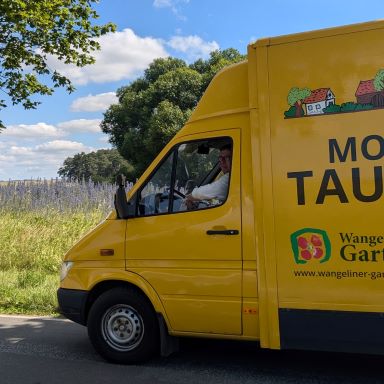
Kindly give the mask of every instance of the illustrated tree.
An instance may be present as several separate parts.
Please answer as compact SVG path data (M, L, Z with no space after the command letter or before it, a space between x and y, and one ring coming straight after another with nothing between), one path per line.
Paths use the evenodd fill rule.
M170 57L154 60L145 71L144 75L127 86L121 88L117 90L118 103L111 106L105 113L101 125L103 132L109 135L109 139L113 146L117 148L121 155L135 167L134 177L138 177L165 145L186 122L212 78L219 70L230 64L243 60L244 56L234 49L212 52L208 60L198 60L189 66L182 60Z
M40 103L32 98L36 95L51 95L56 87L63 87L71 93L74 89L70 79L48 66L47 61L50 55L67 64L72 64L81 67L94 63L92 53L100 48L97 38L109 32L115 31L115 24L93 25L98 16L92 6L97 0L8 0L0 2L0 90L7 95L5 99L0 99L0 109L4 108L11 104L20 104L26 109L34 109ZM0 120L0 128L5 127Z
M122 174L126 175L129 180L133 180L133 166L120 155L116 149L107 150L104 149L86 154L83 152L67 158L64 162L62 167L58 171L59 176L79 181L83 180L87 181L90 179L95 182L107 182L114 183L117 175Z
M382 69L378 71L374 78L373 83L375 90L379 92L383 90L384 90L384 69Z
M311 91L307 88L302 88L294 87L289 90L287 101L291 107L295 107L295 117L300 117L304 115L304 112L302 107L302 103L305 98L311 95Z

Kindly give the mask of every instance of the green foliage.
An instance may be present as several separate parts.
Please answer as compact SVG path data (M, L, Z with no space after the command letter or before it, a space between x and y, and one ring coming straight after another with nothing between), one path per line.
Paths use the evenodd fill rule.
M344 113L357 111L361 111L373 109L375 107L371 104L357 104L353 102L348 102L340 105L336 105L332 104L323 109L324 114L331 113Z
M244 56L234 49L212 52L208 60L198 60L189 66L182 60L173 58L157 59L152 62L142 77L127 86L121 88L116 92L120 103L112 105L106 112L101 125L103 131L109 135L110 141L135 169L134 177L138 177L164 146L185 123L211 80L217 71L230 64L243 60Z
M160 58L154 60L145 71L144 78L147 85L155 82L160 76L172 71L180 68L184 68L186 65L184 61L180 59L170 57L166 59Z
M202 75L189 68L186 67L182 68L178 68L172 71L165 73L158 78L155 84L151 84L148 90L152 97L152 102L156 104L156 108L163 101L167 101L183 110L194 108L197 105L202 87Z
M72 92L74 88L69 79L52 69L47 64L48 55L52 55L67 64L73 64L80 67L93 63L92 52L99 49L99 43L94 39L116 29L112 23L104 25L93 25L93 21L99 17L91 5L97 0L9 0L0 2L0 89L7 94L11 103L17 104L21 103L25 109L36 108L39 103L31 98L35 95L51 95L55 87L64 87L68 92ZM8 103L4 100L0 100L0 108L4 108ZM43 78L50 79L50 84L46 85L41 82Z
M284 112L285 117L288 118L296 117L296 108L295 106L291 106L288 110Z
M342 103L340 107L340 112L352 112L356 110L356 106L357 104L353 102L345 102L347 103Z
M204 91L216 73L225 67L231 64L236 63L245 59L245 56L240 54L235 48L229 48L222 51L213 51L210 55L210 59L206 61L199 59L194 63L190 65L190 68L196 71L202 75L203 87Z
M356 106L355 110L358 111L370 110L374 108L375 107L371 104L356 104Z
M294 106L298 101L302 101L303 100L307 97L311 95L311 90L308 88L303 88L301 89L297 87L292 87L294 88L291 88L288 94L287 100L289 105L292 106Z
M383 90L384 88L384 69L382 69L378 71L374 78L373 83L375 90L379 92Z
M79 181L83 180L87 181L90 179L95 182L107 182L114 183L118 174L124 174L130 179L132 179L134 170L131 164L122 157L116 149L110 150L100 150L86 154L84 152L77 154L73 157L69 157L64 161L63 166L59 169L58 174L62 177L64 177Z
M146 147L151 148L158 153L178 131L180 128L188 118L192 111L192 109L187 109L183 110L178 106L167 100L159 102L155 115L154 113L149 121L148 134L144 143Z
M325 109L324 107L323 111L325 114L330 113L339 113L341 108L340 105L332 104L328 105Z

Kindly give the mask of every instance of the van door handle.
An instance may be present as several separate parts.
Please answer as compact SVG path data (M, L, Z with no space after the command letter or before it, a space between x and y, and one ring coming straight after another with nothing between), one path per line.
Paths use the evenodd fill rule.
M232 230L207 230L206 234L209 235L238 235L239 233L239 231L238 230L234 230L230 229Z

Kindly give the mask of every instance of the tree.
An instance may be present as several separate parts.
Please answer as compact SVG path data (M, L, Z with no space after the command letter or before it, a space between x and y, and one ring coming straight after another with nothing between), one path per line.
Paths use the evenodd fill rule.
M246 56L240 54L236 49L232 48L227 49L222 51L217 50L212 52L208 61L204 61L201 59L192 64L191 68L202 74L203 78L203 85L204 91L216 73L223 68L231 64L244 60Z
M201 59L190 65L179 59L169 57L154 60L145 71L144 75L129 85L117 90L118 103L111 106L105 113L101 126L103 131L109 135L110 141L118 150L135 168L135 177L139 176L158 153L186 122L209 83L217 71L232 63L244 60L244 56L234 49L212 52L208 60Z
M99 43L94 39L116 29L112 23L98 26L91 23L99 17L91 5L98 0L8 0L0 2L0 88L8 97L9 101L0 100L0 109L7 107L7 103L22 104L25 109L35 109L39 103L31 98L35 95L52 95L54 88L63 87L69 92L73 92L74 88L70 80L55 70L51 69L47 63L48 56L52 55L67 64L73 64L79 67L94 63L94 59L90 53L100 48ZM42 82L48 80L48 85ZM0 127L4 127L0 120Z
M382 69L378 71L373 81L374 87L377 92L384 90L384 69Z
M287 100L289 105L295 107L295 115L296 117L300 117L304 115L304 113L302 107L302 101L307 97L311 95L311 91L307 88L303 88L301 89L297 87L295 87L290 89Z
M120 155L116 149L108 150L103 149L86 154L84 152L77 154L73 157L69 157L64 161L63 165L58 172L59 176L68 178L79 181L84 180L88 181L90 179L95 182L107 182L114 183L117 175L122 174L126 175L129 180L133 181L133 167Z

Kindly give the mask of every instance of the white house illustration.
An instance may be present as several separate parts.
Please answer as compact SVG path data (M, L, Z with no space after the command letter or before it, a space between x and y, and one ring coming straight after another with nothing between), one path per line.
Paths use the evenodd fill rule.
M306 115L311 115L324 114L323 109L330 105L335 104L335 96L330 88L318 88L320 89L313 90L310 96L309 96L302 101L305 106L305 111Z

